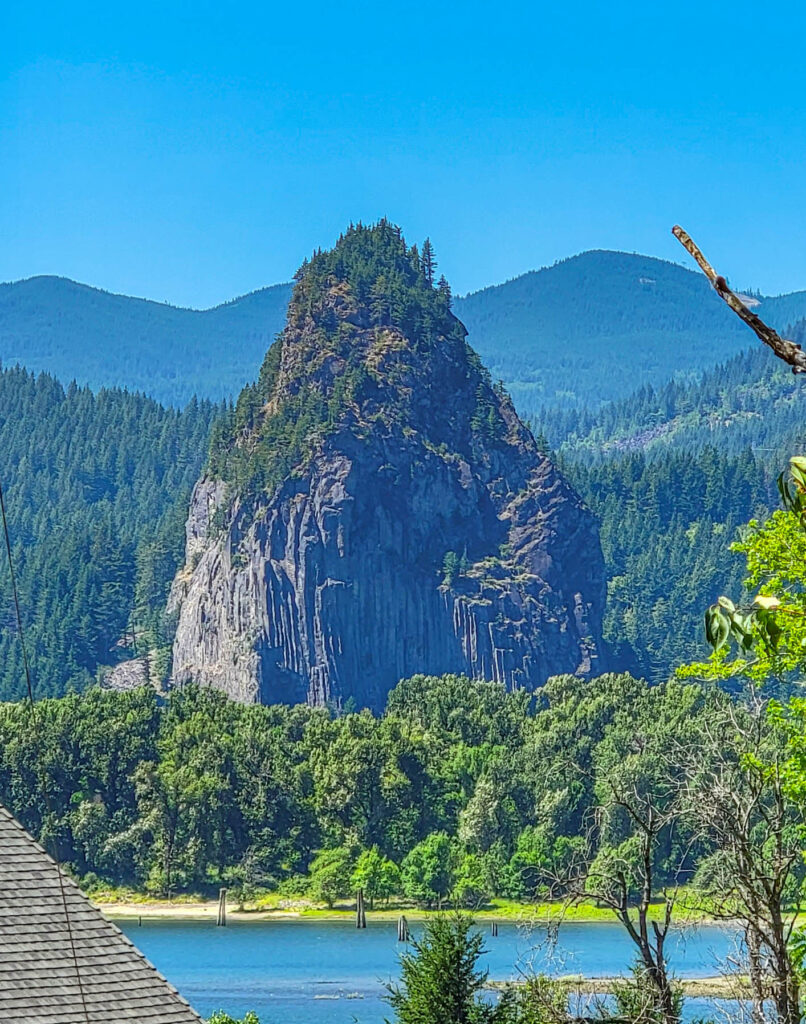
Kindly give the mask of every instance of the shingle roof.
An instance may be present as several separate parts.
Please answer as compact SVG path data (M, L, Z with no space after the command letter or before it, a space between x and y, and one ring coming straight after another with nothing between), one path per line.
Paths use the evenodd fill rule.
M60 886L58 866L1 805L0 810L0 1020L5 1024L87 1024L87 1015L91 1024L199 1024L201 1018L122 933L95 908L66 874L62 875L69 916L69 928ZM76 953L74 960L69 938L71 931Z

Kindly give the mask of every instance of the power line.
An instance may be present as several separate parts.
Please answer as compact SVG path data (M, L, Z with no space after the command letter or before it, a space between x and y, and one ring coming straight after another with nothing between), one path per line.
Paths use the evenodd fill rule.
M0 483L0 509L2 520L17 627L21 650L32 724L35 738L37 733L36 712L29 661L25 641L10 539L3 488ZM67 896L64 883L64 874L58 858L58 843L55 844L55 859L61 898L79 994L86 1024L91 1024L81 977L76 948L71 924ZM41 759L37 756L40 783L48 813L52 818L53 812Z

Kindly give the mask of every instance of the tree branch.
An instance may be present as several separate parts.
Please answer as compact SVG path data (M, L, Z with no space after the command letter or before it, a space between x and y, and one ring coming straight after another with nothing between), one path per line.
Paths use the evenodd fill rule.
M761 341L772 349L776 356L791 366L793 373L806 373L806 354L802 350L800 345L780 337L777 332L766 324L742 302L740 298L729 288L724 277L719 276L686 231L676 225L671 231L699 265L718 294L737 315L751 328Z

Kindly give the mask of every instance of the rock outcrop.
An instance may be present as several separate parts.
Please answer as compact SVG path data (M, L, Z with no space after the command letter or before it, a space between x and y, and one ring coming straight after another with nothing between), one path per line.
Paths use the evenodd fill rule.
M347 700L378 709L398 680L414 673L461 672L532 689L559 672L589 673L604 669L601 628L606 579L595 522L568 484L540 451L501 388L495 388L465 340L465 330L451 313L448 286L432 287L430 264L404 245L397 228L385 224L351 230L330 253L319 253L299 273L286 328L268 354L258 382L242 394L232 420L213 442L209 472L195 487L187 527L187 562L174 581L170 605L177 615L173 681L214 685L240 701L337 703Z

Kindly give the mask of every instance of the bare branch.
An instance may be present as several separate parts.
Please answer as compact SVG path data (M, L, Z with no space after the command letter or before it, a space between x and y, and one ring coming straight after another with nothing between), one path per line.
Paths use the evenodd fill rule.
M742 302L740 298L729 288L724 277L718 275L686 231L676 225L671 231L699 265L717 293L738 316L751 328L761 341L772 349L776 356L791 366L793 373L806 373L806 354L802 350L800 345L780 337L778 333L766 324Z

